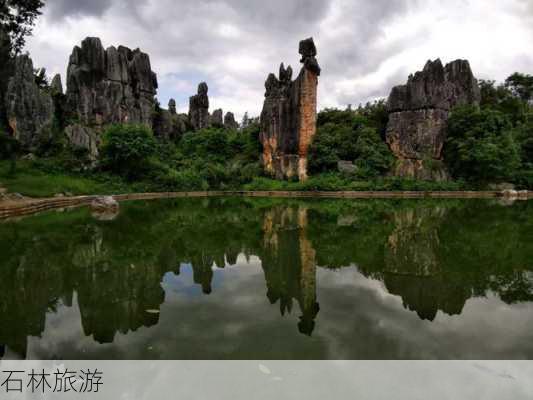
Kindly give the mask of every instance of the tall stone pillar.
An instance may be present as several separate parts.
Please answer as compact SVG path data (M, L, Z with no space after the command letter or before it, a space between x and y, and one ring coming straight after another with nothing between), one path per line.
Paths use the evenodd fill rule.
M299 51L302 56L303 67L297 79L292 82L292 69L290 65L286 70L282 63L280 67L279 78L273 74L269 75L265 84L266 89L265 100L261 117L261 132L260 139L263 145L262 164L267 173L278 179L288 179L297 178L304 181L307 177L307 162L308 150L316 131L317 107L317 93L318 77L321 71L316 58L317 51L313 39L312 38L301 41Z

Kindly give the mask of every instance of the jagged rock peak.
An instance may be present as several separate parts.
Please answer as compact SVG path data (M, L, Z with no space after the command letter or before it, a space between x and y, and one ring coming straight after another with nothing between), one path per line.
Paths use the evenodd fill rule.
M389 98L388 107L390 112L410 110L432 109L438 109L449 111L456 105L463 104L480 103L480 92L478 83L473 74L468 61L464 60L457 60L443 66L441 59L433 61L428 61L423 70L409 76L407 84L394 87Z
M261 117L261 128L260 139L263 146L262 162L265 172L279 179L298 177L301 180L305 180L307 176L307 160L308 150L316 131L317 103L317 88L320 71L316 57L317 52L312 38L300 42L299 50L304 65L295 81L292 81L292 69L281 64L279 70L279 79L274 73L269 74L265 82L265 100Z
M13 74L9 77L5 93L0 93L0 101L5 102L5 110L11 133L26 149L32 149L44 135L48 135L52 124L54 113L54 105L52 97L47 91L43 90L36 84L35 80L33 63L31 59L28 55L21 55L16 58L14 62Z
M176 102L174 98L173 100L172 97L169 101L168 105L168 109L169 113L173 115L177 114Z
M234 114L231 112L227 112L224 117L224 127L227 129L232 130L236 130L239 128L239 124L236 122Z
M223 111L222 109L218 109L214 111L211 117L211 125L215 127L223 127L224 123L223 118Z
M423 70L409 76L407 83L393 88L388 100L389 120L386 137L392 151L398 160L394 173L397 176L430 180L445 180L448 176L442 161L442 152L446 138L446 130L450 111L456 106L467 104L478 104L480 100L480 90L476 79L473 74L468 61L464 60L456 60L444 66L440 59L426 63Z
M60 74L56 74L52 80L50 86L53 95L54 94L63 94L63 87L62 80Z
M318 76L320 75L321 69L316 58L317 54L317 50L313 38L307 38L309 39L302 40L299 45L299 54L302 55L301 63L303 63L305 68L313 72Z
M208 88L207 82L201 82L198 87L197 94L191 97L189 103L189 121L194 130L200 130L206 128L210 125L209 105Z
M105 51L99 38L89 37L82 41L81 46L74 47L69 63L67 74L67 102L70 111L77 116L80 122L85 125L101 127L102 125L116 123L141 123L151 126L155 101L154 97L157 91L157 78L151 67L149 56L138 49L132 50L123 46L116 48L112 46Z

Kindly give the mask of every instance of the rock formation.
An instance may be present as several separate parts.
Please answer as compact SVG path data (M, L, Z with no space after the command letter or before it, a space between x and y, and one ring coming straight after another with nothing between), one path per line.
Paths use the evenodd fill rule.
M62 80L61 81L61 76L57 73L52 80L50 86L50 87L52 94L58 94L62 95L64 94Z
M168 110L164 110L157 107L153 123L154 134L158 137L168 140L176 141L189 129L188 116L185 114L178 114L176 108L176 103L174 99L170 99L168 106Z
M152 126L157 86L156 74L152 72L149 56L138 49L132 51L124 46L110 47L105 51L99 38L86 38L79 47L75 47L70 58L67 74L67 90L66 95L69 112L78 121L80 126L93 129L98 137L105 125L116 123L138 123Z
M8 82L4 100L5 104L6 114L13 137L20 141L23 146L28 149L35 147L40 139L50 135L54 114L54 107L52 96L47 92L38 86L35 81L34 70L32 61L28 55L23 55L16 58L14 62L14 71Z
M229 130L236 130L239 128L239 124L236 122L234 114L231 112L227 112L224 117L224 127Z
M440 60L428 61L423 71L409 77L407 84L393 88L388 101L388 108L390 117L386 135L388 144L398 160L393 174L397 176L429 180L446 180L448 175L442 162L442 151L445 143L447 122L452 108L462 104L477 104L480 100L480 89L467 60L458 60L443 66Z
M206 128L210 125L209 104L208 92L208 88L207 83L203 82L199 84L198 89L197 95L190 97L189 120L190 124L195 131L200 130Z
M223 127L224 124L223 119L223 110L221 109L216 109L211 116L211 125L218 128Z
M170 99L169 102L168 106L168 110L171 115L173 115L177 114L176 101L174 99Z
M261 117L261 132L260 137L263 147L262 163L267 173L279 179L298 177L301 181L307 179L307 155L309 146L316 132L317 104L317 93L318 77L321 71L316 58L317 51L313 39L309 38L300 43L299 53L303 56L301 61L304 65L297 79L292 81L292 69L290 65L287 69L281 64L278 78L273 74L268 75L265 85L266 89L265 100Z

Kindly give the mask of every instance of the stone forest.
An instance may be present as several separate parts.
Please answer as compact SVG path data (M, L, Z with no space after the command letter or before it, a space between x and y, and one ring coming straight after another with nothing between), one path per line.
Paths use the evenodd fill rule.
M384 73L365 94L356 93L367 84L359 62L375 72L374 57L349 46L332 49L322 26L291 21L292 35L274 35L265 46L246 36L249 47L227 55L226 46L239 35L224 25L219 39L198 47L202 37L196 30L190 49L168 38L159 43L123 31L117 36L96 28L85 40L85 24L74 25L78 14L65 19L78 33L61 39L63 56L51 63L41 55L49 50L23 44L40 12L12 14L0 3L0 361L10 360L492 360L533 359L533 117L533 76L524 71L498 71L499 81L485 79L490 71L473 52L421 52ZM201 63L183 67L165 57L169 51L200 53ZM35 40L46 36L38 29L49 29L56 38L55 14L50 13L46 24L35 26ZM269 374L258 370L268 385L282 385L273 369ZM210 50L222 55L232 68L211 60ZM42 2L10 0L11 4L45 6ZM345 36L346 44L363 39Z
M294 81L292 68L281 63L278 76L271 74L266 78L263 110L258 118L246 116L239 124L233 113L219 109L210 112L209 89L207 82L199 83L197 93L190 95L188 114L178 113L174 98L164 110L157 101L158 81L147 53L122 46L105 48L99 38L89 37L73 48L67 68L65 89L60 74L48 80L45 70L36 69L28 53L12 58L1 106L6 128L1 140L2 170L37 172L46 183L52 170L57 175L66 175L64 187L32 189L30 183L12 173L2 180L7 187L12 186L24 195L51 196L61 193L88 194L103 192L210 190L413 190L528 190L533 179L532 138L530 76L516 73L502 85L476 79L467 60L457 60L444 65L440 60L428 61L422 70L408 77L406 84L392 88L389 98L346 110L330 109L318 111L318 83L321 73L316 46L312 38L301 41L299 47L302 67ZM98 184L102 177L108 184Z

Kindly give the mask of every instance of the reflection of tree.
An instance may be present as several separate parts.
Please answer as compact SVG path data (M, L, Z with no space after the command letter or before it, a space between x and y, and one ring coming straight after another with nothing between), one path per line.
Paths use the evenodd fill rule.
M390 293L398 295L402 297L405 307L414 311L423 319L434 320L439 309L451 315L461 314L467 299L471 297L471 290L457 282L448 281L442 274L442 268L438 254L440 243L438 228L445 217L445 209L441 207L429 207L404 210L395 213L395 230L389 237L385 252L385 269L383 277L386 286Z
M212 291L213 266L235 265L239 254L256 255L261 259L267 287L267 297L273 304L278 302L282 315L291 312L296 302L301 312L299 331L309 335L313 332L318 312L316 272L317 264L325 268L341 268L355 264L364 275L383 281L389 292L402 297L405 307L417 312L422 319L433 320L439 310L451 315L460 314L468 298L494 292L508 303L533 301L533 280L531 271L533 222L526 217L533 212L532 203L521 203L509 208L477 202L429 202L333 201L286 201L223 199L211 199L204 202L188 200L128 204L116 220L105 222L93 220L85 209L63 214L47 214L13 223L0 223L0 342L22 356L26 354L27 335L38 336L44 331L47 312L55 310L61 304L71 306L76 292L84 332L102 343L112 342L117 332L125 333L157 324L160 318L156 311L165 300L161 280L166 272L180 273L180 265L192 266L194 282L207 294Z

